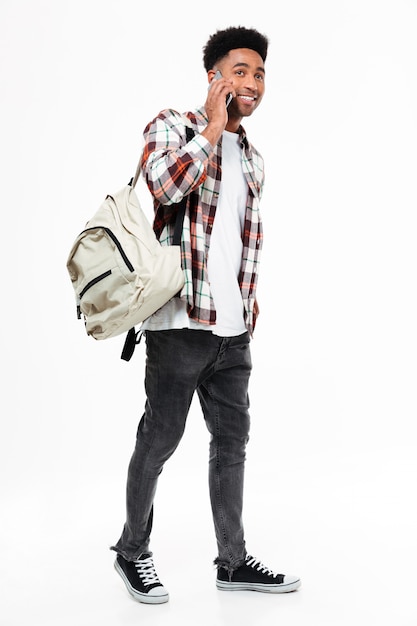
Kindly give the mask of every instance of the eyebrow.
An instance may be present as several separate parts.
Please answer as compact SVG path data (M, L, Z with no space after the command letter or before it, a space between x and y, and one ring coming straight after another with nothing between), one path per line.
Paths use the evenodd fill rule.
M247 63L239 62L234 65L232 69L236 68L241 67L249 68L249 65ZM265 68L260 66L256 68L256 70L262 72L264 75L265 73Z

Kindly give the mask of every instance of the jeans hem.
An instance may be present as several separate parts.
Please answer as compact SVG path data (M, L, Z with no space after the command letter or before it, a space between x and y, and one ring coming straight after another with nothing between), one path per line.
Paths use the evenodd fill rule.
M138 558L144 553L149 554L151 557L153 553L147 549L143 549L135 551L133 554L131 552L130 554L125 551L120 549L116 546L110 546L110 550L115 551L118 555L122 556L125 560L130 562L134 561Z
M221 567L227 571L230 579L232 575L240 566L244 564L246 556L245 554L244 558L239 560L232 563L218 557L214 560L214 565L218 566L216 567Z

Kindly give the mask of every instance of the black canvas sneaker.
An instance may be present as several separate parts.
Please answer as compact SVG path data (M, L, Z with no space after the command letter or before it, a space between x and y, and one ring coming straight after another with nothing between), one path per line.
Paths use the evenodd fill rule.
M226 569L222 567L218 567L216 585L219 590L246 590L270 593L282 593L294 591L301 585L301 580L297 576L277 574L265 566L257 559L248 554L244 563L233 572L230 577Z
M114 565L115 569L119 573L125 584L130 594L141 603L156 604L168 602L169 597L168 593L160 581L156 573L152 557L147 553L143 553L140 557L133 561L127 561L121 555L117 555Z

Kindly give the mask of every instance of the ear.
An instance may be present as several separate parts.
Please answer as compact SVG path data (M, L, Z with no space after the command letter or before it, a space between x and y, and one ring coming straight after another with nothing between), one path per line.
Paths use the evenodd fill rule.
M211 83L216 73L216 70L212 69L207 72L208 83Z

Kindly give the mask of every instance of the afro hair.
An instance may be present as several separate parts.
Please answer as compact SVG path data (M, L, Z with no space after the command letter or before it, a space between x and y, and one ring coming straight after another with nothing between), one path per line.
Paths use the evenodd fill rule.
M206 71L211 70L218 61L226 56L230 50L241 48L247 48L253 50L259 54L265 63L269 43L267 37L254 29L240 26L238 27L230 27L224 30L219 30L210 37L203 49L203 61Z

